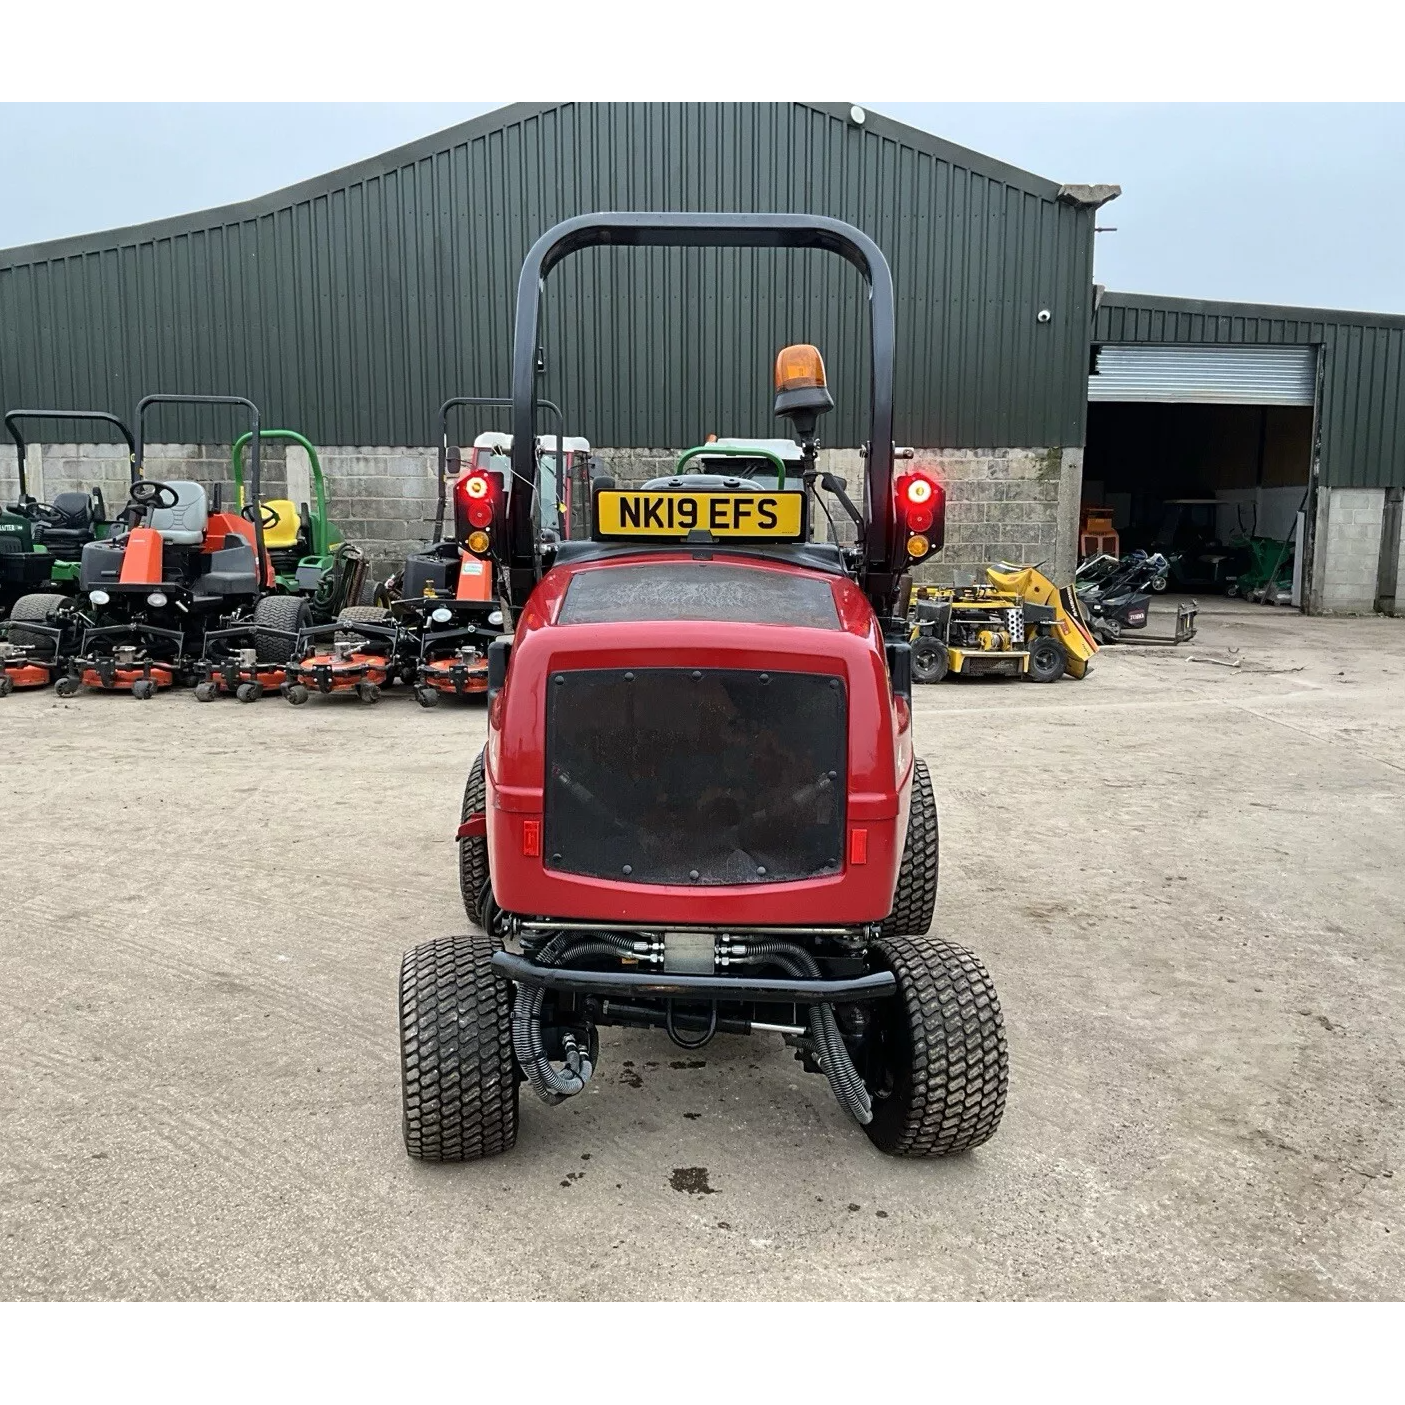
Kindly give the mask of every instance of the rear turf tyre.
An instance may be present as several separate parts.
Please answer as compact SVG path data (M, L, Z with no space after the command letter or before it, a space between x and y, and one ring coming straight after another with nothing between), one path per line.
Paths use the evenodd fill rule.
M920 759L915 761L908 824L893 908L882 927L882 937L924 936L931 927L938 884L939 862L939 832L937 808L927 763Z
M1029 645L1028 669L1025 675L1026 680L1035 683L1055 683L1064 675L1067 660L1062 644L1052 636L1042 635L1031 641Z
M488 937L478 934L442 939L416 947L405 955L401 966L399 1003L402 1064L403 1134L408 1155L426 1161L470 1161L500 1154L514 1146L517 1131L518 1089L510 1029L511 989L491 968L494 945Z
M873 1119L864 1129L875 1146L889 1155L912 1157L955 1155L978 1147L995 1134L1002 1116L1008 1092L1008 1058L1001 1008L992 980L978 958L961 946L929 938L884 938L872 948L876 967L892 971L899 985L894 997L875 1003L877 1016L865 1063L865 1079L873 1099Z
M949 671L949 658L945 646L935 639L922 638L912 645L912 669L914 681L925 684L933 684L942 681Z
M52 635L23 628L24 623L47 625L58 608L66 603L69 597L55 593L35 593L22 596L13 604L10 613L9 642L18 649L24 649L40 660L52 660L56 654L56 642Z
M489 853L486 837L468 836L459 840L459 871L461 895L469 921L476 927L482 927L484 900L490 885ZM486 788L483 753L481 751L470 766L461 812L461 823L466 822L469 815L486 811Z
M291 660L301 632L313 623L308 600L300 596L284 595L269 595L260 599L254 608L255 644L257 658L263 662L286 664Z

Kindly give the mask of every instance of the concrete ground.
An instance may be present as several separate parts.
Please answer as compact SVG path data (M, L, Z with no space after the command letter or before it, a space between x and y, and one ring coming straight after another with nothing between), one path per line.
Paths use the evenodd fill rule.
M1398 1298L1405 1294L1402 1017L1405 1013L1405 622L1313 619L1218 601L1203 615L1201 637L1177 651L1105 650L1085 683L950 682L919 691L917 737L938 782L944 860L936 929L978 951L997 980L1008 1022L1012 1091L1001 1132L982 1150L947 1163L886 1160L774 1039L727 1039L686 1057L660 1036L606 1031L602 1072L586 1096L552 1110L525 1093L519 1146L502 1160L453 1168L412 1164L401 1151L394 987L402 948L463 926L452 839L465 771L484 731L482 708L325 702L199 705L190 697L16 695L0 702L0 905L0 1296L139 1298Z

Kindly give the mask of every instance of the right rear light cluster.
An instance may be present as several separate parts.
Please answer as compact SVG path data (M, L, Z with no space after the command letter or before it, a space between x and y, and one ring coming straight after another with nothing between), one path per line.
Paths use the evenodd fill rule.
M488 472L475 469L468 472L455 483L455 507L459 538L472 554L486 557L492 551L494 531L497 526L500 512L499 489L495 478Z
M903 534L905 555L909 565L920 564L943 546L946 497L944 487L938 478L926 470L915 469L900 476L895 483L899 523Z

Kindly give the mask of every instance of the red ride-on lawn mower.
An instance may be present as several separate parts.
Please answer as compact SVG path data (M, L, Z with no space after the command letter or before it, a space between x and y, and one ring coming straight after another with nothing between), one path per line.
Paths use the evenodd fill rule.
M513 492L495 558L513 628L490 646L489 742L470 768L459 835L461 889L477 934L428 942L405 955L400 986L404 1137L410 1156L434 1160L479 1159L514 1145L521 1082L551 1105L583 1091L598 1065L600 1025L654 1028L693 1051L717 1035L779 1034L883 1152L911 1157L966 1152L994 1135L1007 1097L1007 1055L999 1000L984 966L964 947L929 935L937 887L937 813L926 765L913 754L907 570L941 546L943 485L919 468L893 473L894 298L890 271L879 249L862 231L832 219L793 214L617 213L582 216L552 228L530 249L519 280L513 368L513 470L519 484L532 479L539 307L544 276L573 251L599 245L823 249L848 259L869 283L872 381L865 495L855 547L821 540L813 528L819 416L833 406L817 348L789 346L776 358L776 413L789 419L801 449L799 467L765 451L684 454L679 474L626 491L595 481L591 540L546 542L526 492Z
M147 413L154 405L231 406L248 411L253 433L250 472L255 503L259 484L259 409L243 397L191 395L150 395L138 403L132 482L128 500L107 539L83 546L79 582L80 649L55 689L67 697L85 687L127 691L140 701L152 697L158 689L189 681L196 663L203 656L205 631L253 614L262 597L274 590L273 570L263 543L260 514L236 515L211 509L205 487L194 481L159 482L142 477Z

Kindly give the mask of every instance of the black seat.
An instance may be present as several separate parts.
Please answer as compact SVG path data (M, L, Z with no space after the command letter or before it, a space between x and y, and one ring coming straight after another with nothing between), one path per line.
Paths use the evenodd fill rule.
M61 520L57 522L47 521L35 524L34 535L35 541L43 544L52 556L60 560L76 562L80 559L83 546L94 539L93 503L89 494L81 492L64 492L56 495L49 507Z

